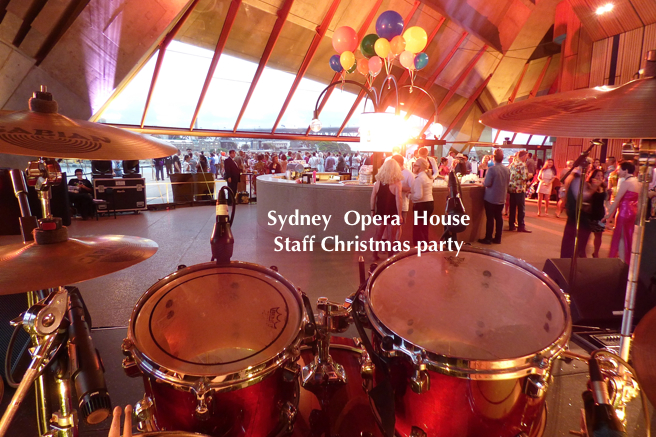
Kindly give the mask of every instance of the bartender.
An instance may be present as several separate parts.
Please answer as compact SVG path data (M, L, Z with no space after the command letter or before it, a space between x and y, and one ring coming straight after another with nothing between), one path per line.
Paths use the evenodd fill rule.
M93 217L95 211L95 207L93 203L93 190L91 182L83 177L83 170L78 168L75 171L76 178L72 179L68 182L69 200L84 220Z

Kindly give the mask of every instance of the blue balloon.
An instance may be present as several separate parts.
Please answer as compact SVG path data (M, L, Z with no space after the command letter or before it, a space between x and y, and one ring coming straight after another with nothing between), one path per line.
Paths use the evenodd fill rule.
M416 70L420 70L424 68L427 64L429 59L427 54L422 52L415 55L414 62L414 63Z
M340 59L340 55L335 55L331 56L329 62L331 69L338 73L342 72L343 71L343 67L341 66Z
M390 40L396 36L402 35L404 27L403 19L400 14L393 10L389 10L382 13L378 18L376 24L376 31L379 37Z

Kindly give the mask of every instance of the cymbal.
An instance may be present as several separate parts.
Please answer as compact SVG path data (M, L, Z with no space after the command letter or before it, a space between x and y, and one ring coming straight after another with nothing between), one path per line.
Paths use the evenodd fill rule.
M19 155L98 160L133 160L157 158L170 156L178 152L175 147L152 137L97 123L71 119L58 113L46 113L29 111L0 114L0 153Z
M70 238L65 242L39 245L35 243L0 246L0 295L13 294L71 284L98 277L124 269L149 258L157 251L158 245L152 240L132 236L109 235L92 237Z
M641 320L634 333L634 338L632 346L632 353L633 365L640 379L641 387L653 405L656 405L656 307L647 313Z
M527 134L582 138L604 138L643 139L656 138L656 78L637 79L619 87L605 86L564 92L556 94L538 97L499 107L483 114L480 121L485 125L502 130Z

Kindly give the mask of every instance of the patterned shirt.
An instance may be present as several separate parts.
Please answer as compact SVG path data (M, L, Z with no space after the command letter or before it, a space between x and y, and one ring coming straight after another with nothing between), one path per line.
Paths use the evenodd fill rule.
M524 162L519 159L515 159L509 167L510 173L510 178L508 190L509 193L524 193L526 190L526 181L528 177L528 171L526 166Z

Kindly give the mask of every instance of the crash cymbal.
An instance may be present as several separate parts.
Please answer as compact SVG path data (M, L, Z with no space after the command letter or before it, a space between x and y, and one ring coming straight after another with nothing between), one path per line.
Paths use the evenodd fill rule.
M176 148L152 137L131 132L97 123L72 119L57 113L57 105L50 94L45 91L35 93L35 98L30 99L30 111L24 111L0 114L0 153L19 155L98 160L133 160L157 158L173 155L177 152Z
M480 121L485 125L502 130L520 133L561 137L590 138L637 138L641 139L656 138L656 78L637 79L619 87L605 86L564 92L530 99L496 108L483 114Z
M0 247L0 295L14 294L34 290L72 284L118 271L150 258L157 251L158 245L152 240L131 236L110 235L93 237L71 238L61 243L45 244L14 244Z
M634 333L634 338L632 346L632 353L633 365L638 375L643 390L653 405L656 405L656 307L647 313L641 320Z

